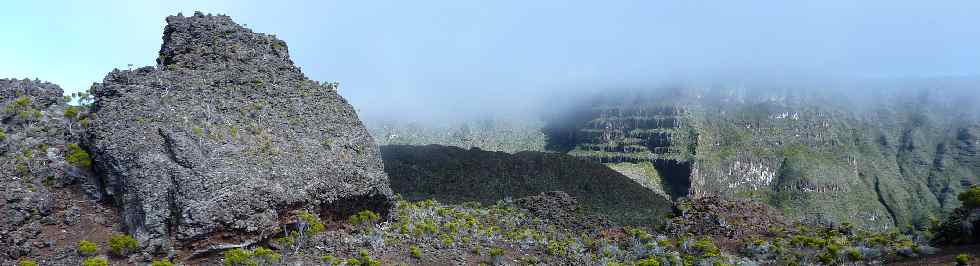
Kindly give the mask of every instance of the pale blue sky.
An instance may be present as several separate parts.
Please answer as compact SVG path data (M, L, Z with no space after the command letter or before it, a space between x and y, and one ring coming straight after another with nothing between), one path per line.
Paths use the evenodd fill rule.
M0 77L38 78L59 84L69 92L86 89L114 68L153 65L161 40L164 17L181 11L188 15L196 11L227 14L258 32L273 33L288 43L293 59L311 79L341 82L341 93L363 112L385 114L396 108L422 110L437 104L442 111L475 112L482 105L514 104L555 91L591 87L633 86L679 76L705 77L747 72L763 75L788 71L805 75L898 76L978 75L980 65L980 1L819 0L814 1L424 1L127 1L7 1L0 21Z

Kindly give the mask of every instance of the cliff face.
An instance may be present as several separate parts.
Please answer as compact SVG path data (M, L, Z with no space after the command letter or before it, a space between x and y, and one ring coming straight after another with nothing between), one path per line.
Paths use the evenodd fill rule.
M980 126L976 109L950 91L888 89L862 96L873 100L845 100L857 97L842 89L829 91L726 89L673 89L656 91L608 92L588 99L539 122L521 126L494 127L492 123L475 131L461 125L439 133L425 134L424 126L399 127L390 126L374 133L413 132L394 136L390 139L413 144L429 143L477 147L487 150L516 152L513 144L533 150L564 153L602 163L666 198L717 195L730 198L759 200L784 210L791 218L822 222L848 222L874 229L903 228L926 225L931 217L941 217L959 205L954 196L971 184L978 183L980 160L977 149ZM495 137L494 143L461 143L455 139L484 139L480 136ZM511 136L535 136L540 133L545 137L531 139ZM440 135L455 136L459 138L445 138Z
M92 87L96 100L92 111L96 117L86 132L85 145L93 152L96 172L103 176L104 190L120 209L126 229L152 250L163 251L174 239L178 245L201 250L210 246L249 244L271 236L280 230L280 221L289 221L298 209L307 209L326 218L342 217L365 208L386 214L392 194L376 146L350 105L336 93L336 84L323 84L307 79L290 60L285 42L268 35L253 32L236 24L228 16L212 16L198 13L190 17L168 16L157 66L109 73L103 82Z
M653 164L655 170L636 179L654 179L651 183L677 197L677 184L690 180L688 195L697 197L711 195L757 199L783 209L793 217L821 222L849 222L873 228L925 226L930 217L939 217L947 210L956 207L955 194L978 181L976 145L977 122L968 118L977 115L952 108L940 92L911 100L903 95L882 96L885 104L877 103L864 110L846 106L828 96L805 95L791 92L754 93L746 90L678 90L666 95L619 95L595 101L550 127L554 147L573 155L606 163L622 171Z

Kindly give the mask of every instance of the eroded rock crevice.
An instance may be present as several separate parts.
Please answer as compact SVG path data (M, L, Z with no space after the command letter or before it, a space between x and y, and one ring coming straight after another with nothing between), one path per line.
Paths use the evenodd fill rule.
M687 197L690 195L691 185L692 166L690 162L683 162L675 160L655 160L654 165L661 178L664 191L669 195L672 200L676 200L682 197Z

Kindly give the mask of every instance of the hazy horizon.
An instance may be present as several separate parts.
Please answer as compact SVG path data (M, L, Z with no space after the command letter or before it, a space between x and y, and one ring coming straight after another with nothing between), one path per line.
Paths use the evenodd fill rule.
M16 2L6 5L13 11L0 18L0 32L6 41L0 47L0 78L37 78L59 84L69 93L84 90L114 68L123 69L154 65L166 16L182 12L189 16L195 11L227 15L257 32L275 34L288 43L292 59L310 79L341 82L340 92L365 117L406 116L429 117L480 114L497 107L530 108L557 95L584 93L613 88L646 88L679 81L731 80L747 77L801 84L809 80L835 81L945 77L977 77L980 73L980 16L980 3L969 1L924 2L906 1L838 1L769 2L765 1L705 1L691 2L605 1L600 3L555 1L434 2L386 2L290 1L274 4L255 1L219 1L196 4L192 1Z

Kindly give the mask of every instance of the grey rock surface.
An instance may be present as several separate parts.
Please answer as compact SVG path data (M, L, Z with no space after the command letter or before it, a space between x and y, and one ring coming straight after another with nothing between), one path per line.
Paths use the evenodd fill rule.
M40 233L43 219L51 213L53 201L49 185L60 183L67 165L62 155L65 146L62 116L65 104L61 88L54 84L34 80L0 79L0 150L0 261L31 255L37 252L33 244Z
M273 36L254 32L239 25L226 16L197 14L187 17L180 15L168 17L157 66L128 70L115 70L107 75L102 83L92 86L96 101L92 111L96 117L86 132L84 143L93 153L96 172L102 176L103 189L120 209L126 227L149 251L164 252L174 245L195 249L224 244L246 243L274 236L280 229L279 222L301 208L317 212L325 219L339 218L365 208L387 214L392 196L377 147L351 106L336 91L336 84L323 84L307 79L289 58L286 44Z

